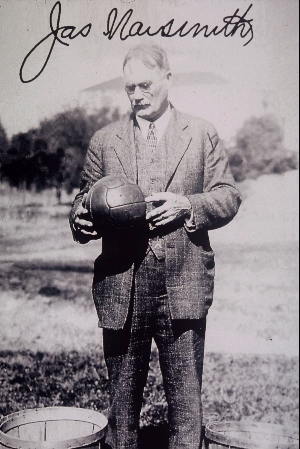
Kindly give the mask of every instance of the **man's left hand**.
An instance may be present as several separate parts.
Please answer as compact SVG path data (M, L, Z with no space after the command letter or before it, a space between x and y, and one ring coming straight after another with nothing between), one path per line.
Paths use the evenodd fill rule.
M184 196L170 192L159 192L161 193L156 193L146 198L145 200L147 203L151 203L156 207L147 213L146 218L149 222L153 228L167 224L181 217L190 218L192 209L191 204L188 198Z

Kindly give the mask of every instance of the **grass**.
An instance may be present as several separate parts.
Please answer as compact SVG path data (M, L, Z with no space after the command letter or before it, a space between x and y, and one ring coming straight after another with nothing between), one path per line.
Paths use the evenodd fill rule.
M206 355L203 383L203 401L205 421L218 420L235 420L248 419L296 427L298 420L298 393L297 358L243 355L235 356L211 353ZM56 354L1 351L0 356L0 413L4 415L23 409L50 406L72 406L103 410L109 406L109 389L103 357L101 352L90 350L83 353L75 351ZM158 362L157 352L153 350L141 417L141 426L159 426L167 423L167 409Z

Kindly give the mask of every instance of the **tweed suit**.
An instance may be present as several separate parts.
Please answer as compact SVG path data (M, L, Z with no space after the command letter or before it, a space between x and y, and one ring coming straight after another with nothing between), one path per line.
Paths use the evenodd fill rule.
M166 283L172 319L200 319L205 317L213 299L214 271L214 254L209 244L208 230L220 227L228 223L236 215L240 202L240 198L235 186L226 155L214 127L204 120L181 113L172 109L170 139L167 158L167 170L164 182L164 190L187 196L192 204L196 231L188 232L180 221L164 227L166 251ZM138 234L102 239L102 252L95 262L93 289L93 295L100 326L105 328L120 329L124 326L129 308L133 279L134 261L142 256L148 245L148 234L144 231ZM101 177L113 174L126 176L136 181L137 172L132 115L97 132L91 141L82 175L81 188L73 204L70 219L74 239L81 243L86 243L84 237L76 232L73 225L75 211L81 202L83 194Z
M111 383L111 409L109 419L110 427L108 442L113 449L135 449L139 447L138 432L138 422L142 401L143 389L146 382L152 337L154 338L160 352L160 362L169 409L170 435L169 449L199 449L202 411L201 404L201 389L205 328L205 318L213 298L214 266L214 254L209 244L208 230L223 226L233 218L239 207L240 199L230 172L227 159L214 127L204 120L183 114L173 109L169 125L164 177L158 185L164 190L187 196L192 206L194 223L193 233L186 227L184 218L163 227L159 234L164 240L165 259L159 262L149 250L149 241L153 236L148 227L112 237L105 235L102 240L102 252L95 262L93 295L100 326L104 328L104 353ZM133 118L129 117L98 132L91 141L82 176L80 192L75 199L70 219L75 241L86 242L72 226L75 210L80 203L83 195L101 176L123 174L137 182L141 160L137 152ZM149 183L141 181L140 185L146 187Z

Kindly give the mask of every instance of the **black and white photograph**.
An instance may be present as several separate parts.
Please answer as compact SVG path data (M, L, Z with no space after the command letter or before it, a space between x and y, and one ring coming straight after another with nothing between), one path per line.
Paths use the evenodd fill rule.
M299 2L293 0L0 0L0 448L8 449L299 449L299 192Z

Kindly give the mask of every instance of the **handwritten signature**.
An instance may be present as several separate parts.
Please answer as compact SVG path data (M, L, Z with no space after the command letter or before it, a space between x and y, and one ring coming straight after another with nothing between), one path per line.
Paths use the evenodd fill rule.
M19 74L20 78L23 83L28 83L33 81L39 77L46 67L51 55L56 42L58 41L61 45L69 46L69 43L65 42L64 43L64 39L74 39L80 35L83 37L87 37L91 30L92 24L90 23L86 25L79 31L75 35L76 27L74 26L60 26L61 10L61 4L58 0L53 7L50 13L50 26L51 32L47 35L33 47L24 59L20 68ZM35 50L49 38L49 37L53 36L53 41L50 50L42 67L38 73L33 77L29 79L25 79L23 75L23 71L26 64L28 60ZM56 27L54 27L54 15L57 9Z
M235 35L239 30L241 38L245 38L249 35L248 39L244 46L248 45L253 40L253 28L252 23L253 19L246 19L246 16L252 7L252 3L243 15L239 15L239 7L232 16L227 16L222 19L225 24L221 29L218 25L209 31L208 25L195 24L189 28L188 20L175 30L174 19L172 19L154 31L150 26L145 27L143 22L137 21L130 25L129 23L133 13L133 9L129 9L117 23L118 13L118 9L114 7L108 15L107 24L107 30L103 33L110 41L119 30L119 38L123 41L130 37L147 35L152 37L160 34L163 37L175 37L173 36L185 37L190 34L191 34L193 38L198 36L202 31L204 37L207 38L212 35L216 36L222 34L226 37L230 37Z
M254 36L252 23L253 19L245 18L253 6L251 3L245 12L241 16L238 8L233 15L224 17L222 26L215 26L210 30L208 25L202 25L199 23L190 26L187 20L180 26L176 28L174 19L169 20L166 24L162 25L156 29L150 26L145 26L142 21L130 22L133 14L133 9L129 9L120 19L118 16L118 8L113 8L110 12L107 19L107 29L103 33L109 40L113 39L119 32L120 41L123 41L130 37L147 35L151 37L159 34L163 37L185 37L190 34L194 38L202 33L205 38L212 36L217 36L221 34L225 37L233 37L238 31L242 39L248 38L244 45L248 45L252 40ZM50 58L56 42L66 46L69 46L65 39L73 40L80 35L83 37L88 37L92 27L91 22L86 25L77 32L75 26L60 26L61 12L61 2L57 1L51 10L49 19L51 32L38 42L29 52L25 57L19 71L20 80L24 83L32 82L40 76L46 67ZM44 64L36 75L31 78L25 79L23 72L33 52L51 37L53 37L52 43ZM54 17L57 13L56 21Z

